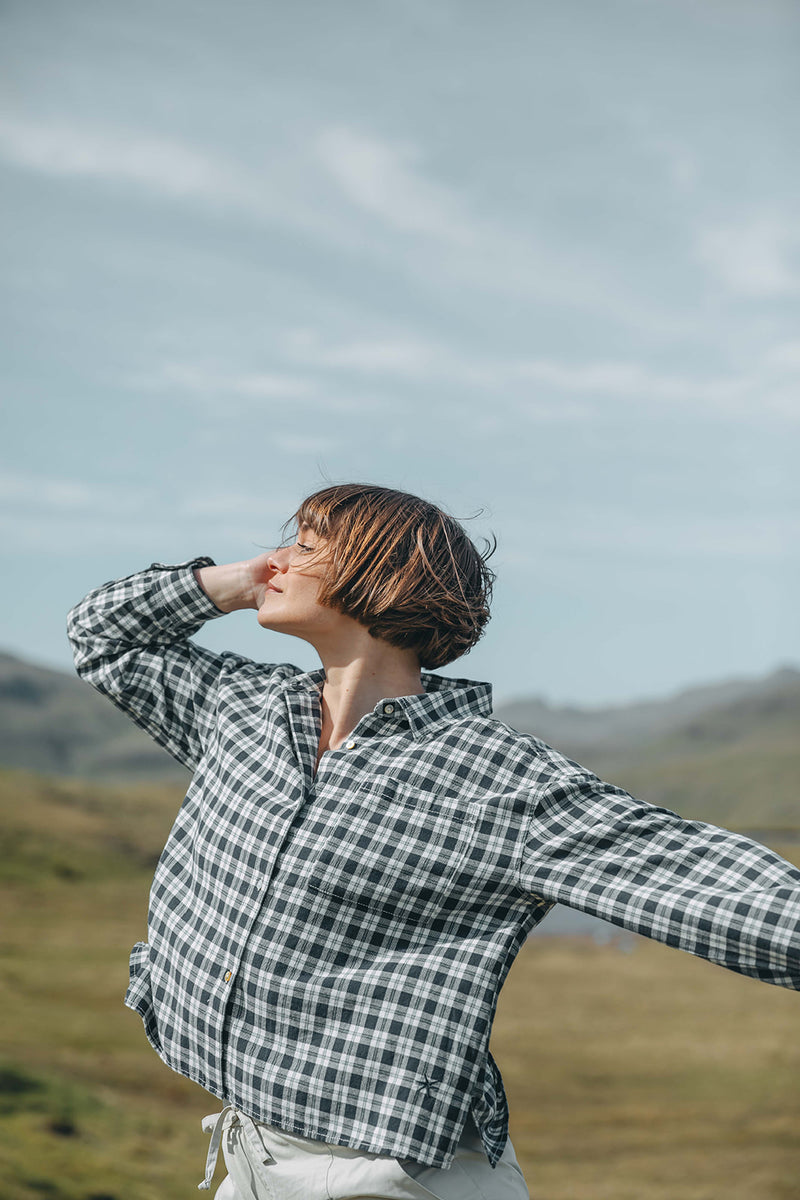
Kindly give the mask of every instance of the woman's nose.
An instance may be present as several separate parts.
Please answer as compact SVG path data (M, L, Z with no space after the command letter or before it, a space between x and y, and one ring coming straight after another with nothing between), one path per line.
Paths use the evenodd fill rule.
M271 552L268 557L268 564L271 569L278 572L285 572L288 567L289 561L289 547L280 547Z

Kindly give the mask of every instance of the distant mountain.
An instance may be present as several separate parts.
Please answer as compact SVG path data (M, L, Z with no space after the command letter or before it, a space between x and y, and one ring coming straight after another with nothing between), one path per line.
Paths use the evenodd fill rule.
M615 756L637 749L678 733L693 730L693 736L709 738L731 736L750 717L792 709L800 697L800 670L787 666L759 679L738 679L686 689L666 698L643 700L624 705L595 708L553 707L540 698L520 699L498 706L494 716L521 731L533 734L571 757L579 759Z
M667 699L605 709L552 709L540 701L522 702L501 708L496 715L521 731L532 733L609 781L650 802L670 808L687 817L753 832L775 840L775 830L800 830L800 671L787 667L757 681L737 680L714 686L687 690Z
M100 780L182 780L188 773L107 700L94 691L86 682L71 674L38 666L6 653L0 653L0 765L33 770L42 774L85 777Z

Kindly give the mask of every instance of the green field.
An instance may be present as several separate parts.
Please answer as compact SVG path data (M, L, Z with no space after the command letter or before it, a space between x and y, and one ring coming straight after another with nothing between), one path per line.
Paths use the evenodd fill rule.
M800 1200L800 996L755 982L639 939L632 952L579 939L533 939L520 954L501 998L492 1047L504 1073L512 1111L512 1136L534 1200ZM4 846L0 879L3 919L0 1049L0 1195L6 1200L176 1200L194 1195L203 1170L207 1142L199 1118L219 1107L213 1097L169 1071L149 1048L138 1017L123 1007L129 946L144 935L147 893L152 866L180 797L174 789L109 789L0 773Z

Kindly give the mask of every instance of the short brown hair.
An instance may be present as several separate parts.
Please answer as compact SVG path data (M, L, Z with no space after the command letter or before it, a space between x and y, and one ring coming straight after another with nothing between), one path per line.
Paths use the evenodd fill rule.
M480 553L458 521L431 503L407 493L375 485L351 483L327 486L304 499L290 523L308 527L327 543L319 602L356 619L375 637L417 653L422 667L429 670L445 665L467 652L479 639L488 620L494 574L486 564L495 544Z

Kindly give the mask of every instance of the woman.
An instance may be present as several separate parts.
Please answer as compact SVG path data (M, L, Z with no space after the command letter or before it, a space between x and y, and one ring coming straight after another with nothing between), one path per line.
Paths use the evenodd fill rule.
M492 574L460 526L436 507L404 492L356 484L327 487L304 500L295 515L297 542L247 561L218 567L206 557L172 567L161 564L90 593L69 615L77 669L195 773L157 868L151 895L148 942L134 946L126 1003L141 1014L148 1038L165 1062L224 1101L223 1111L203 1123L212 1136L203 1188L210 1184L221 1139L229 1174L216 1195L229 1200L341 1200L359 1197L520 1200L528 1194L507 1135L507 1108L500 1075L487 1048L499 990L524 939L555 902L565 903L767 982L800 989L800 872L760 844L635 800L537 740L491 719L490 685L427 674L469 650L486 626ZM310 672L207 651L188 640L206 620L240 608L254 608L260 626L302 638L316 647L323 669Z

